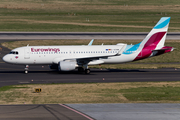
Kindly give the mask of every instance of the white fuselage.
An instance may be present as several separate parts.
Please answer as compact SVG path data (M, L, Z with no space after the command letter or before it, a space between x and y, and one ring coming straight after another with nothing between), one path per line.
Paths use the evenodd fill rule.
M118 56L115 56L122 48L125 44L122 44L118 45L103 45L83 46L34 46L20 47L13 50L11 51L14 52L18 52L18 54L15 53L14 55L13 53L5 55L2 59L8 63L16 64L31 65L45 65L58 64L59 61L70 60L72 60L95 57L99 57L100 58L99 62L98 60L93 60L88 63L88 65L102 64L116 63L120 63L133 61L136 56L137 56L139 52L137 51L135 51L131 54L122 54ZM109 56L105 58L104 57L104 56Z

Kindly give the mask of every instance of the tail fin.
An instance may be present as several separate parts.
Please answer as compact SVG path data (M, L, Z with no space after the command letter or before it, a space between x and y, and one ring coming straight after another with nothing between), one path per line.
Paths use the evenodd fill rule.
M170 17L162 17L159 21L150 32L144 39L141 43L137 44L138 46L139 44L138 52L139 50L139 53L137 57L136 56L135 60L143 59L149 57L152 53L153 50L157 50L163 48L164 46L165 41L166 37L169 24L170 20Z
M143 47L151 46L152 47L155 49L162 49L160 48L164 47L164 45L166 37L169 24L170 20L170 17L162 17L152 30L150 32L144 39L141 43L140 46Z

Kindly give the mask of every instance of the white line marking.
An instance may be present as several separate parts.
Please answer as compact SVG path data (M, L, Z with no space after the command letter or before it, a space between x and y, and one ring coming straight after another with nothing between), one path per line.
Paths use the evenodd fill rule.
M18 82L21 83L31 83L29 82Z
M90 120L95 120L82 113L74 109L62 104L59 104L59 105L64 107L79 114L85 117Z

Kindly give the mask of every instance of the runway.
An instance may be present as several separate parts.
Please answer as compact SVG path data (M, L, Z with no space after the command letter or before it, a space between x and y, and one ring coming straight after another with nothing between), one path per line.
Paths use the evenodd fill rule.
M63 39L116 39L131 40L144 39L148 32L0 32L0 40L8 41L17 40L46 40ZM179 40L180 36L180 33L178 32L168 32L167 37L166 39L175 40Z
M174 70L176 69L133 69L129 70L123 69L125 70L115 69L91 69L91 74L87 75L83 73L79 73L78 71L62 72L55 71L48 68L50 67L46 66L30 66L28 74L24 74L24 66L5 64L7 63L0 63L0 77L1 75L0 83L0 87L7 85L22 84L31 84L58 83L94 83L98 82L102 83L103 82L142 82L163 81L179 81L180 75L180 69Z

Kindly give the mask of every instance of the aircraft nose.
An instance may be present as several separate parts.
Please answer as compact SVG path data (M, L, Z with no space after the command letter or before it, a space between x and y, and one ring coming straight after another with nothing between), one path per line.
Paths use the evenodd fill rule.
M7 55L6 55L2 58L4 62L5 62L9 61L7 59Z

